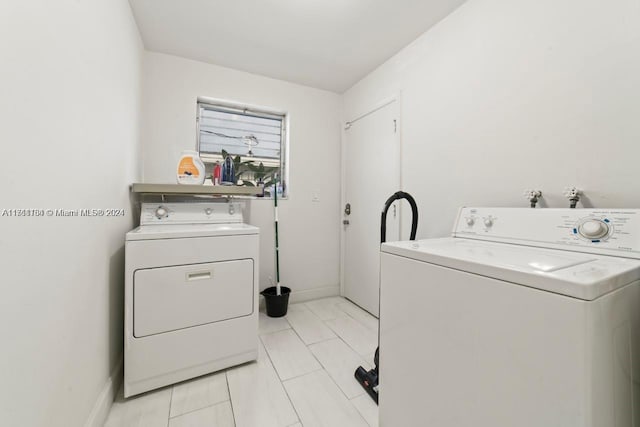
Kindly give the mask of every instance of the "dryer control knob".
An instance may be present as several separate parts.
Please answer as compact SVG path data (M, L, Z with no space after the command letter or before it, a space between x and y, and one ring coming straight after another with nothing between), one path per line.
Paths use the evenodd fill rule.
M493 219L490 217L484 219L484 225L487 227L491 227L493 224Z
M159 219L162 219L167 217L168 215L168 211L165 207L161 206L157 208L155 212L155 216Z
M609 231L608 225L602 221L598 220L587 220L580 225L579 230L580 234L584 237L591 239L598 239L603 237L607 235Z
M210 208L206 208L204 211L206 215L211 215L213 212L214 211Z
M473 226L475 222L475 219L473 217L470 217L466 218L466 224L469 226Z

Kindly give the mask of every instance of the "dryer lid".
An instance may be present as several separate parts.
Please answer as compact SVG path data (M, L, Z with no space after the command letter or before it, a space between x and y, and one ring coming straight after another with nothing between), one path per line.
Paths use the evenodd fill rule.
M458 238L443 238L389 243L382 244L382 251L388 253L510 282L585 300L592 300L640 278L640 261L631 259L517 245Z

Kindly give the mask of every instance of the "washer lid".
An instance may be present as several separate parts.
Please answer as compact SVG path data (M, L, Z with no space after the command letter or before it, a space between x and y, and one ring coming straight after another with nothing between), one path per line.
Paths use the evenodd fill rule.
M550 249L544 249L518 245L489 242L458 238L443 238L389 243L382 244L382 252L388 253L481 275L585 300L592 300L640 278L640 261L624 258L588 254Z
M164 239L187 238L205 237L226 236L254 234L259 234L259 228L242 223L230 223L228 224L179 224L169 225L165 224L155 225L143 225L127 233L126 237L126 241Z

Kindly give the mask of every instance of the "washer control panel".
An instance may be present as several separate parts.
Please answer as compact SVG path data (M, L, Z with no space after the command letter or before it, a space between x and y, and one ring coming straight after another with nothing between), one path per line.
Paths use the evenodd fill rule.
M168 208L162 205L159 205L155 210L155 217L159 220L161 220L167 218L169 213Z
M461 208L453 232L454 237L458 237L553 248L636 258L640 258L640 210L630 209L541 209L519 208Z
M230 203L224 202L217 203L211 202L187 202L183 203L142 203L140 225L157 224L192 224L215 223L243 223L242 207L241 203L235 202Z
M613 227L609 225L611 221L607 218L587 218L582 220L573 228L573 233L588 240L592 240L592 244L598 240L602 241L607 239L611 234L613 230Z

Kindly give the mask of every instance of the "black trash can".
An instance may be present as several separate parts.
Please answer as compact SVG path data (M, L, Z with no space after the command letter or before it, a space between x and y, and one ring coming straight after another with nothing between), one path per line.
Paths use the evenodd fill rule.
M270 317L284 317L287 313L289 296L291 291L291 289L287 287L281 286L281 295L277 296L277 287L270 287L265 289L261 293L265 298L267 315Z

